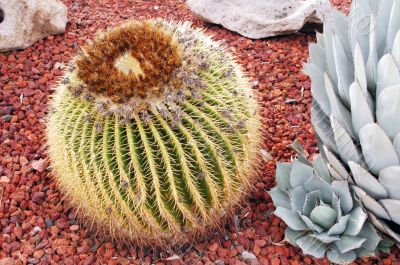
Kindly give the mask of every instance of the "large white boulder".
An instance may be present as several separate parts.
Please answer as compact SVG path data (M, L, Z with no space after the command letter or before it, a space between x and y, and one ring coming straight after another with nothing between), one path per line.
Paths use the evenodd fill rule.
M333 8L328 0L186 0L193 13L208 22L219 24L230 30L237 32L242 35L249 38L256 39L292 33L296 32L302 28L305 23L322 23L325 17L329 17Z
M39 40L49 35L63 33L65 29L67 21L67 9L65 5L58 0L0 0L0 51L2 52L14 49L23 49L30 46Z

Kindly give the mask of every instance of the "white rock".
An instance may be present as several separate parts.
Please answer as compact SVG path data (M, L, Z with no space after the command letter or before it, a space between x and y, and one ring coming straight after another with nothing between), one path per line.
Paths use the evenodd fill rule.
M193 13L205 20L212 23L219 24L230 30L237 32L242 35L249 38L256 39L292 33L296 32L302 28L305 23L321 23L326 18L330 17L333 8L328 0L253 0L249 1L239 0L186 0Z
M242 254L242 258L245 260L257 260L257 257L252 253L247 251L243 251Z
M30 46L39 40L49 35L63 33L65 29L67 21L67 9L65 5L58 0L0 0L0 50L2 52L14 49L23 49Z

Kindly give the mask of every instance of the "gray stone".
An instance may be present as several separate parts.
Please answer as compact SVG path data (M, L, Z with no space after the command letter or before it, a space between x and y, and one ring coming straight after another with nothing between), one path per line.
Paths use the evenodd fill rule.
M247 251L243 251L242 254L242 258L245 260L257 260L257 257L252 253Z
M322 23L324 19L330 17L333 7L328 0L253 0L249 1L241 0L186 0L193 13L208 22L219 24L248 38L257 39L268 37L293 33L298 31L307 23Z
M15 49L23 49L28 47L40 40L49 35L63 33L65 29L67 21L67 9L65 5L58 0L0 0L0 51L2 52Z

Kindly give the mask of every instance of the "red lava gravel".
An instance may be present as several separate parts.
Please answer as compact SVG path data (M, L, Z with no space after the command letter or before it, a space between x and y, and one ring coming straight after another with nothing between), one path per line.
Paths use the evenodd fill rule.
M275 162L289 160L294 153L288 146L296 137L303 142L308 152L313 155L317 150L310 122L310 110L311 100L309 79L300 71L308 55L308 44L316 40L313 34L298 34L261 40L250 40L217 26L205 23L194 17L183 0L63 0L69 9L69 20L66 32L62 35L48 37L26 50L0 54L0 265L19 264L217 264L261 264L266 265L329 264L327 259L319 260L303 255L300 250L282 242L285 224L271 213L275 209L267 191L275 185ZM261 101L261 112L266 131L265 146L274 159L264 164L260 181L249 199L247 207L239 210L237 216L222 229L198 244L182 246L175 249L152 249L138 250L104 240L91 234L76 222L73 210L68 207L51 177L46 156L45 129L44 121L47 110L48 96L52 93L51 88L62 73L62 69L71 57L79 51L79 47L99 29L133 18L137 19L159 17L193 21L195 26L203 26L217 39L225 41L232 51L236 53L240 62L248 72ZM391 254L381 254L379 258L364 259L356 262L364 264L399 264L400 252L394 247ZM350 0L331 0L340 9L347 13Z

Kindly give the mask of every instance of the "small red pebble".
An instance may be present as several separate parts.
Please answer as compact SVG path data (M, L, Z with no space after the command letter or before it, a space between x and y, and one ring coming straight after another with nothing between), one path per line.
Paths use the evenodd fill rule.
M25 192L21 191L19 192L17 192L13 194L13 198L18 202L22 202L24 200L25 196Z
M218 256L219 256L223 258L229 255L230 254L230 250L222 247L219 247L218 250Z
M212 243L212 244L208 246L208 250L212 252L216 252L218 250L219 246L220 245L216 242Z
M35 250L35 247L33 245L27 244L22 247L22 252L27 255L28 255L28 256L33 254Z
M271 260L271 265L280 265L280 259L276 257Z
M24 80L20 80L16 82L16 84L19 88L23 88L27 86L27 82Z
M267 243L266 240L255 240L254 242L257 246L262 247L264 247L266 244Z
M32 201L36 203L40 203L43 202L46 196L44 192L35 192L32 197Z
M270 265L270 263L268 259L263 257L262 256L259 260L259 264L262 265Z
M235 246L235 248L240 255L244 250L244 247L241 245L237 245L239 246Z
M29 134L27 138L28 138L28 140L32 141L36 141L37 139L36 135L32 134Z
M71 225L69 229L72 231L76 231L79 230L79 225L72 225L72 227Z
M304 262L307 264L311 264L312 262L311 258L307 256L304 257Z
M29 162L26 157L22 156L19 157L19 162L21 166L25 166L28 165Z
M15 56L11 54L11 55L8 56L8 62L15 62L16 60Z
M383 259L383 264L386 265L391 265L392 263L392 259L390 258L387 258Z
M18 224L16 227L15 225L14 232L15 236L19 239L22 239L22 229Z
M255 245L253 249L253 253L257 256L259 256L261 252L261 250L260 246L256 245Z
M43 159L42 159L32 162L32 168L40 172L42 172L47 168L47 164L45 160Z
M112 258L108 263L108 265L125 265L132 264L129 262L131 261L125 258L119 257L117 258Z
M0 259L0 265L15 265L16 263L17 262L13 259L15 258L8 257Z
M44 251L40 249L41 250L36 250L33 255L33 257L38 258L36 259L40 259L44 254Z
M10 183L10 178L6 176L1 176L0 179L0 183Z

